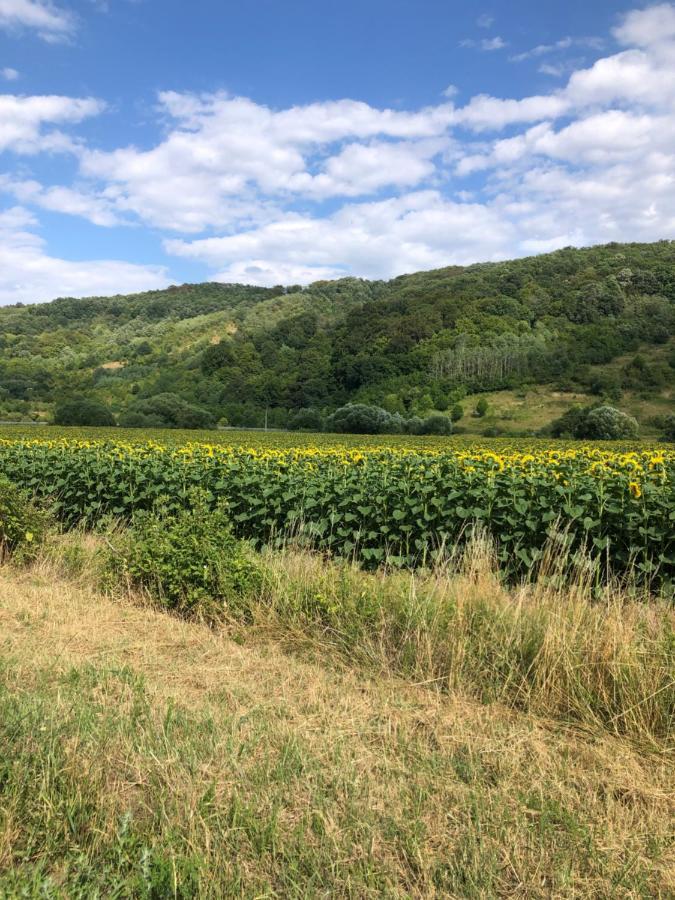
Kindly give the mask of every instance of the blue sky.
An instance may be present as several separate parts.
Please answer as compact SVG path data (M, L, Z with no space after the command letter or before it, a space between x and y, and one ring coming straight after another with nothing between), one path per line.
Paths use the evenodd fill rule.
M0 0L0 303L43 301L61 295L126 292L198 280L299 283L347 274L383 278L418 269L531 254L571 244L675 238L675 5L570 0L543 4L521 0L480 4L418 0L182 2L171 0Z

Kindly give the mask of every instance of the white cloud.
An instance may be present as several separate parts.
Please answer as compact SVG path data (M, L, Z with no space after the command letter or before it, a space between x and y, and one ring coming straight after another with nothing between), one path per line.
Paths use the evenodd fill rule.
M165 242L167 251L180 256L197 259L219 270L218 279L231 282L252 260L255 269L247 274L252 282L265 284L277 284L286 266L292 265L297 271L296 281L308 282L324 277L327 270L342 273L355 272L364 276L378 278L451 264L503 257L514 236L511 226L491 209L479 204L452 202L435 191L424 191L376 202L347 205L331 216L323 219L293 214L259 228L227 237L211 238L192 241L173 240Z
M504 48L509 44L500 36L495 36L494 38L481 40L480 45L481 49L485 51L492 51Z
M36 31L43 40L50 42L57 42L67 40L75 30L76 21L72 13L55 5L47 0L0 0L0 29L13 30L24 28Z
M0 70L0 76L3 80L8 81L13 81L17 80L20 76L19 71L11 67L6 67Z
M500 36L496 36L492 38L485 38L478 41L470 38L463 39L459 42L459 46L465 48L477 48L483 51L494 51L508 46L508 43Z
M626 14L622 22L613 32L616 39L625 45L647 47L675 38L675 7L670 3L662 3L644 9L631 11Z
M494 17L489 14L485 13L478 17L476 21L476 25L480 28L490 28L495 21Z
M76 124L88 117L99 114L105 107L101 101L91 98L74 98L54 95L38 96L20 96L9 94L0 94L0 151L7 150L28 154L44 151L72 150L74 146L72 139L57 130L45 132L43 126Z
M509 57L509 62L519 62L566 50L572 47L578 47L591 48L597 50L601 49L604 43L601 38L591 37L574 37L566 36L551 44L540 44L528 50Z
M93 194L68 187L56 185L46 188L35 180L16 180L7 175L0 175L0 190L11 194L22 204L31 204L46 210L82 217L98 226L109 227L120 224L124 221L114 211L113 204L104 196Z
M440 140L454 118L454 107L447 103L413 112L392 111L349 100L313 104L275 111L247 99L220 94L200 96L168 92L160 95L161 108L174 124L166 139L150 150L128 147L110 152L86 151L81 156L82 175L106 183L106 195L120 211L133 213L152 224L179 231L196 232L208 227L228 228L255 225L277 214L277 207L283 198L296 194L317 197L366 195L386 186L412 186L434 171L428 159L443 148Z
M14 207L0 212L0 305L21 302L29 303L48 300L58 296L83 296L125 293L155 289L167 286L169 282L164 267L138 265L122 261L104 260L72 261L47 255L43 240L31 230L37 223L32 215L20 207Z
M564 63L559 63L555 64L551 63L541 63L537 70L542 74L548 75L554 77L560 77L567 73L569 70L568 66Z

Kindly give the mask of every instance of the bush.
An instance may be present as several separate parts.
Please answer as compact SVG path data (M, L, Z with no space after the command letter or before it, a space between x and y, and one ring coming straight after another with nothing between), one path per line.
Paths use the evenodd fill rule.
M478 401L475 408L475 415L481 418L485 416L488 410L488 403L485 398L481 397Z
M582 428L583 432L577 437L604 440L611 440L632 439L638 436L638 424L636 419L611 406L600 406L590 411Z
M583 407L577 405L573 406L559 418L550 423L549 429L552 436L558 438L574 438L579 436L579 434L585 430L586 422L589 413L595 407Z
M189 404L180 396L169 393L162 393L146 399L136 401L120 418L120 424L126 427L157 427L187 429L209 429L214 427L216 421L209 411Z
M425 421L418 416L412 416L405 421L405 433L413 435L418 435L422 433L422 429Z
M569 437L579 439L604 440L613 440L632 439L638 436L638 423L634 418L611 406L603 405L602 406L584 407L574 406L561 417L553 422L550 427L551 434L556 437Z
M464 409L461 404L458 403L453 406L451 410L450 416L453 423L458 421L462 419L464 415Z
M126 577L132 586L143 589L165 606L182 614L214 621L224 617L249 618L252 600L259 595L262 584L262 571L245 544L234 537L226 510L221 506L212 511L202 495L195 495L191 508L171 514L165 511L139 513L124 538L118 553L111 554L108 570L111 575Z
M54 413L53 424L64 426L96 426L100 427L115 426L116 422L111 410L107 405L99 401L83 397L70 399L56 406Z
M430 435L448 435L452 433L453 429L451 420L446 416L439 413L429 415L425 420L423 420L420 433Z
M375 434L390 433L394 422L393 417L385 410L380 407L361 404L347 404L334 412L326 421L326 431L338 433Z
M9 557L15 556L21 561L28 561L34 557L39 546L43 543L47 528L47 515L34 505L23 492L2 476L0 476L0 562L5 562Z
M313 408L304 408L298 410L291 415L289 419L288 426L290 430L298 430L314 432L320 432L323 426L323 422L320 412Z
M662 438L666 441L675 442L675 415L671 415L664 418Z

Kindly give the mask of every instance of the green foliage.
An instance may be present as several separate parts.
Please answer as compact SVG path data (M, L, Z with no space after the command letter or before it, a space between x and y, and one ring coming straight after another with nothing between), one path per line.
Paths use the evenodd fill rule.
M453 429L451 419L447 416L438 413L432 414L423 420L420 433L430 435L450 435Z
M37 550L43 542L46 534L48 520L46 514L29 500L25 493L14 485L5 476L0 476L0 562L14 555L19 561L27 561L33 558Z
M259 451L208 445L172 446L47 442L0 442L0 466L15 482L42 496L55 497L57 512L65 524L94 523L106 515L127 518L162 505L171 513L194 507L193 489L200 488L209 507L227 502L233 533L261 545L281 546L290 539L322 551L357 559L366 565L420 566L445 555L446 550L467 540L475 529L488 532L498 544L499 559L509 577L530 574L552 538L562 531L561 558L575 559L577 553L589 552L598 564L598 576L627 573L665 583L675 580L674 454L624 447L634 452L627 457L615 448L553 446L519 440L516 451L506 441L480 448L463 443L405 447L400 438L390 449L295 448ZM217 542L217 525L210 523L205 538ZM154 525L158 540L167 539L161 525Z
M585 432L587 419L590 412L594 407L582 407L576 404L560 417L552 422L548 429L552 436L558 438L574 438Z
M574 406L558 419L553 422L549 429L550 433L556 437L564 437L585 440L630 440L636 438L638 433L638 423L634 418L611 406L603 405L586 407Z
M146 428L158 427L188 429L206 429L214 427L214 418L207 410L188 404L180 397L174 394L164 393L149 398L135 401L131 407L120 418L120 423L123 427Z
M244 544L235 538L224 506L210 507L204 495L195 493L190 495L190 507L173 512L165 510L138 513L121 546L110 558L109 569L112 574L126 577L133 586L145 589L162 604L183 614L211 619L227 616L241 616L249 608L252 594L259 593L262 582L261 570Z
M601 406L590 410L582 427L584 434L578 434L577 437L604 440L628 440L636 438L638 433L638 423L633 417L611 406Z
M489 406L487 401L484 397L480 397L476 404L475 411L475 415L480 418L484 417L487 413Z
M295 431L299 431L320 432L323 427L323 420L321 414L318 410L311 408L299 410L290 417L288 423L288 429Z
M457 403L452 408L450 413L450 417L452 422L456 422L462 419L464 415L464 409L461 404Z
M60 403L55 407L53 424L64 426L95 426L100 427L113 426L117 423L109 407L100 401L84 397L78 397Z
M663 425L663 439L670 442L675 442L675 414L665 417Z
M403 430L399 425L399 419L380 407L370 406L363 404L348 404L334 412L326 421L325 427L327 432L340 433L365 434L377 434L394 433L398 430Z
M8 335L0 361L0 411L11 417L48 413L61 398L74 392L126 411L130 424L155 424L154 410L136 409L134 401L168 393L234 425L260 426L265 414L282 428L296 410L312 408L330 412L350 403L376 404L403 416L444 409L466 393L519 388L522 384L565 383L616 403L622 389L657 396L675 385L675 369L668 365L667 343L675 334L675 242L664 241L653 244L613 244L580 250L570 248L526 259L417 273L378 283L352 278L285 289L213 284L189 285L128 297L61 299L45 305L0 308L0 335ZM597 368L625 354L634 357L619 374L599 372Z

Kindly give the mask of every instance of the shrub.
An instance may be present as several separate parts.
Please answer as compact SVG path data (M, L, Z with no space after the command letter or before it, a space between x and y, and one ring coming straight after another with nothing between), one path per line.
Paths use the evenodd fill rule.
M675 442L675 414L665 417L663 425L663 439L670 442Z
M603 405L588 407L574 406L558 419L551 423L550 432L555 437L569 437L579 439L606 440L618 440L635 438L638 433L638 423L634 418L611 406Z
M552 436L559 438L573 438L578 436L585 428L588 415L594 407L583 407L576 405L567 410L562 416L550 423L549 429Z
M463 418L464 414L464 409L461 404L458 403L453 406L451 410L450 417L452 422L456 422Z
M428 415L422 423L421 433L431 435L448 435L452 433L453 427L450 418L439 413Z
M14 555L21 561L28 561L35 556L37 548L43 543L47 527L47 515L32 503L24 493L4 477L0 475L0 563Z
M118 553L111 554L108 568L109 574L126 577L133 587L144 589L164 606L185 615L214 620L230 615L236 618L248 618L253 597L259 593L262 583L262 571L245 544L234 537L226 510L223 506L211 510L202 494L194 496L191 508L171 514L165 511L139 513L124 538Z
M64 426L115 426L116 422L111 410L107 405L99 401L83 397L70 399L57 405L54 412L53 424Z
M488 410L488 403L485 398L481 397L478 401L475 408L475 415L481 418L485 416Z
M342 433L375 434L389 433L392 425L392 416L385 410L380 407L361 404L347 404L334 412L326 421L326 430L330 432Z
M637 437L638 431L638 423L634 418L611 406L600 406L590 411L582 428L584 433L576 435L580 438L586 438L604 440L610 440L631 439Z
M189 404L180 396L169 393L162 393L149 398L135 401L131 407L120 417L120 423L125 427L157 427L187 429L204 429L213 428L215 424L214 418L209 411Z
M298 430L314 432L320 432L323 426L323 422L320 412L313 408L304 408L298 410L291 415L289 419L288 426L290 430Z

